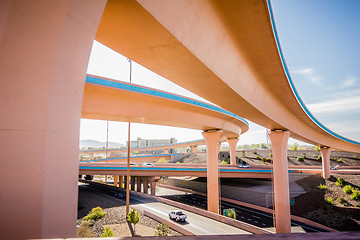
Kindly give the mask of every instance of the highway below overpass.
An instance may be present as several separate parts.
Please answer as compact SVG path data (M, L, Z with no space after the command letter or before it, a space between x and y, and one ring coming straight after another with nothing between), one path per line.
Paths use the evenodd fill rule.
M179 225L186 230L196 235L217 235L240 234L252 234L240 229L215 220L193 213L189 211L183 210L183 211L188 217L185 223L174 223ZM152 198L143 197L139 195L130 194L130 206L142 212L145 210L165 219L169 219L168 215L172 210L177 209L181 210L181 208L171 206L157 201ZM80 188L86 188L86 190L94 194L103 196L106 200L113 202L119 206L125 205L125 200L114 198L114 191L107 189L91 185L81 185Z

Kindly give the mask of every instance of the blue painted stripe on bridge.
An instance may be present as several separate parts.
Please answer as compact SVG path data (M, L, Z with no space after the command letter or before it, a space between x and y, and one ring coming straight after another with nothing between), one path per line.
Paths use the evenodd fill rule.
M108 80L91 76L86 76L86 83L96 84L102 86L110 87L118 89L121 89L129 91L141 93L145 94L173 100L205 108L225 114L238 119L244 123L249 126L248 122L243 118L237 115L219 107L202 102L188 98L173 94L143 87L129 84L121 82L113 81Z
M269 11L272 26L275 38L276 43L280 56L284 70L291 88L297 100L305 112L310 118L316 124L326 132L332 135L333 136L345 141L348 142L358 145L360 145L360 142L355 141L342 136L334 132L326 127L316 119L308 109L302 100L296 89L292 79L291 77L287 66L285 60L280 44L279 38L277 32L274 18L270 0L267 0Z
M146 170L155 171L153 170L162 171L192 171L205 172L208 170L205 168L175 168L155 167L130 167L130 170ZM220 169L220 172L242 172L261 173L272 173L273 171L269 169ZM117 167L113 166L113 167L108 166L104 167L100 166L80 166L79 169L82 170L127 170L127 167ZM293 173L295 171L293 170L288 170L289 173Z

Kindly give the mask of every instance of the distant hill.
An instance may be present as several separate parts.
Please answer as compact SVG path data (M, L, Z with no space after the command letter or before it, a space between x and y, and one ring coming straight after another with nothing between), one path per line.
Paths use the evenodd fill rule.
M102 142L94 140L88 139L84 140L80 140L79 147L81 148L79 149L84 148L92 147L95 148L101 148L106 147L106 142ZM109 142L108 145L109 149L112 148L116 148L125 147L125 145L123 144L118 143L114 142Z

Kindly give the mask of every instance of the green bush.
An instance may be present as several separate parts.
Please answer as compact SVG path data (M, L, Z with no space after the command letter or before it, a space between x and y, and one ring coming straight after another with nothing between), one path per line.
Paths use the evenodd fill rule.
M168 236L171 232L170 228L166 225L166 224L162 223L160 224L155 228L157 229L155 233L155 236Z
M326 201L328 202L326 203L333 205L333 199L330 197L328 197Z
M178 162L177 160L176 164L180 164L179 160Z
M269 152L269 157L272 158L273 156L272 151L270 154Z
M101 234L101 237L113 237L114 235L114 234L110 227L108 226L106 226Z
M327 188L327 186L325 184L321 184L317 187L322 190L328 189Z
M102 218L104 215L105 217L106 212L103 212L101 207L98 207L94 208L90 211L88 215L83 218L85 220L95 220L95 221Z
M339 177L338 177L336 182L334 183L338 186L343 186L344 184L344 179Z
M302 157L297 157L297 161L302 162L304 162L304 158Z
M347 185L343 187L343 191L348 194L351 194L353 191L353 187L349 186L351 185Z
M322 156L320 154L317 158L317 160L322 160Z
M257 154L256 159L260 159L262 158L258 155Z
M254 151L253 154L257 155L257 151Z
M343 162L342 158L341 158L336 161L339 163L343 163Z
M297 151L298 149L298 144L296 143L294 143L292 147L290 149L294 151Z
M307 156L305 152L304 151L303 155L304 160Z
M360 191L359 193L358 189L356 189L352 191L351 199L355 200L359 200L360 198Z
M227 217L231 218L236 219L236 213L234 209L228 209L227 213Z
M133 224L134 226L134 233L135 231L135 226L139 221L140 220L138 211L135 209L134 209L128 213L127 216L127 221Z
M226 161L224 160L223 159L221 164L230 164Z
M314 150L318 152L320 151L320 147L318 146L314 146Z
M265 163L267 162L267 158L266 157L262 157L261 160L264 164Z

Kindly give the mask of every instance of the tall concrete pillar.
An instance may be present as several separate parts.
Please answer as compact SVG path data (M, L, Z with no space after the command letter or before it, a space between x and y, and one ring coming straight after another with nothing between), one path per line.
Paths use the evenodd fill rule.
M106 2L105 0L76 0L48 1L7 0L0 2L0 113L0 145L1 159L0 168L1 202L0 211L7 219L0 221L1 239L56 238L76 237L78 159L79 149L78 137L86 70L92 45ZM24 223L19 231L19 218Z
M218 173L218 150L217 152L218 143L219 137L220 139L221 131L219 130L209 130L202 133L205 140L207 148L207 194L208 210L215 213L219 213L219 194Z
M151 195L155 196L156 192L156 186L157 180L153 180L152 179L150 188L151 194Z
M116 175L114 175L114 181L113 185L117 187L118 185L118 176Z
M124 183L123 185L124 177L125 176L119 176L119 186L120 188L124 188Z
M330 176L330 160L331 148L327 147L321 147L320 150L320 152L322 156L322 163L323 177L324 179L328 179Z
M131 187L130 185L130 190L133 190L134 192L135 188L135 177L133 176L132 175L130 181Z
M136 191L139 192L141 192L141 187L142 179L139 177L138 176L136 180L137 184L137 188Z
M94 158L94 153L90 153L90 160L93 160Z
M148 180L147 179L143 179L143 193L149 194L148 193Z
M291 233L290 203L289 192L288 166L287 155L287 149L288 139L290 135L289 131L275 130L274 131L270 131L269 136L271 141L273 157L273 166L274 188L275 207L276 229L276 233Z
M236 145L239 140L238 138L228 138L227 141L229 145L230 151L230 164L232 165L236 165Z
M108 180L108 176L106 175L105 174L104 179L104 180L107 185Z
M190 146L191 152L193 153L197 152L197 146Z

